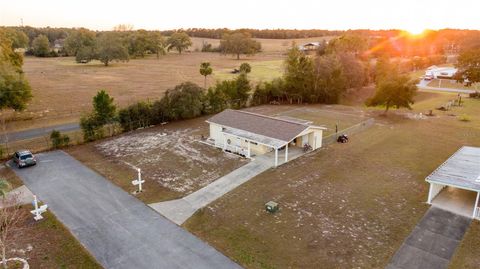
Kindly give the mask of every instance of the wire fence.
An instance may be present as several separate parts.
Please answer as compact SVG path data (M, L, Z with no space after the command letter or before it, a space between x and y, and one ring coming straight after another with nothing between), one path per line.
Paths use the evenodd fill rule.
M322 142L323 145L327 145L332 144L336 142L339 135L343 134L347 134L349 136L369 128L376 122L373 118L369 118L369 119L344 129L332 134L325 137L323 137Z

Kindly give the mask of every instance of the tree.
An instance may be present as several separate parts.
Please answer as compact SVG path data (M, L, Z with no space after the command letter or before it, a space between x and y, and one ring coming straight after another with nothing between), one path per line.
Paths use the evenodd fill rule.
M70 139L68 135L62 135L59 131L55 130L53 130L50 135L50 139L52 143L52 148L55 149L61 148L66 146L70 143Z
M416 81L412 80L408 75L391 74L388 78L377 83L375 95L371 98L367 100L366 105L369 106L385 106L385 114L389 109L390 107L399 108L403 107L411 109L411 106L414 102L413 98L416 94L417 90Z
M480 82L480 47L478 48L471 49L463 52L459 55L457 64L456 65L459 71L457 74L457 80L463 82L468 78L468 85L475 83Z
M4 32L0 30L0 111L7 109L11 109L19 111L25 110L27 103L32 99L31 88L26 78L25 78L22 70L23 58L20 54L15 52L12 47L12 41L5 37ZM5 117L4 115L2 118L2 127L5 139L5 144L8 144L8 138L6 134Z
M101 34L97 40L96 49L96 58L102 62L107 67L112 60L118 61L129 61L129 56L128 51L122 43L120 36L117 33L111 32Z
M32 43L33 51L34 55L40 57L45 57L49 55L50 51L50 44L48 39L46 35L41 34L34 39Z
M250 64L245 62L246 63L243 63L241 64L239 69L241 73L247 74L251 72L251 68Z
M94 113L98 123L102 125L110 123L115 119L116 113L116 107L114 103L114 98L109 96L109 94L104 90L102 90L97 93L97 95L93 97L93 101Z
M154 31L156 32L149 32L148 36L147 49L151 51L156 54L157 58L158 59L160 55L165 55L167 51L167 45L165 39L160 32Z
M161 101L163 104L167 118L171 120L188 119L200 116L204 109L203 103L204 97L204 89L193 83L189 82L185 82L179 85L178 85L172 89L167 90L164 96Z
M334 39L328 42L326 49L326 54L333 53L337 54L340 53L351 53L356 56L360 56L368 49L368 45L367 41L364 37L357 35L344 35Z
M93 50L95 43L96 36L94 32L84 28L78 28L80 29L75 29L66 37L64 45L65 49L69 55L76 56L80 51Z
M7 248L10 244L11 239L13 234L18 233L20 229L20 221L24 218L24 214L20 206L19 201L17 196L11 196L7 198L3 196L2 201L3 206L0 210L0 223L1 227L0 232L0 240L1 256L2 260L3 268L7 268L7 262L6 258Z
M168 44L167 48L169 52L172 48L173 49L177 50L180 54L189 47L193 44L190 38L187 33L181 32L178 32L174 33L168 38L167 43Z
M237 32L232 34L224 34L220 43L220 48L223 54L229 54L236 55L237 60L239 60L241 54L249 55L253 55L261 50L261 43L252 39L250 34L242 32Z
M347 87L347 79L345 76L343 67L337 56L333 54L319 56L315 61L314 68L314 74L313 78L314 82L313 86L313 90L310 95L304 96L309 102L334 103L338 103L342 94L343 94Z
M113 123L116 119L116 107L113 102L115 100L107 94L105 90L101 90L93 98L93 112L82 116L80 120L80 126L83 132L84 140L88 141L92 141L103 137L103 129L104 125Z
M301 52L295 44L293 44L291 49L289 49L284 65L285 65L284 78L285 82L285 86L287 97L291 104L295 98L299 104L302 102L304 97L311 95L311 94L314 89L314 67L312 59Z
M200 74L205 77L204 84L204 88L206 89L207 76L212 74L213 70L209 62L202 62L200 66Z

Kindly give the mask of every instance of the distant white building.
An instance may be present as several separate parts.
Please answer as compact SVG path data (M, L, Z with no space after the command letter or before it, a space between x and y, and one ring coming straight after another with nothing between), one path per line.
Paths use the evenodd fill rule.
M439 67L434 65L427 68L424 78L428 80L429 79L453 79L455 75L458 71L458 69L453 67Z

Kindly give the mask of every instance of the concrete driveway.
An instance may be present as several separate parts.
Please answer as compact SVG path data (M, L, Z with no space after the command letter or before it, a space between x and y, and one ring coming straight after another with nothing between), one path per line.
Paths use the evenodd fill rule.
M38 166L21 169L13 168L30 190L38 196L40 200L48 204L50 209L59 219L105 268L240 268L238 265L210 246L157 213L135 198L125 192L62 151L55 151L36 155L39 161Z
M471 219L435 207L431 207L393 257L386 269L437 269L448 268L450 260L470 224Z

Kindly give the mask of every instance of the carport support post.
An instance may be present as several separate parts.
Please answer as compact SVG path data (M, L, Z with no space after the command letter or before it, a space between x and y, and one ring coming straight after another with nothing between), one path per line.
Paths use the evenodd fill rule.
M285 164L288 160L288 142L285 147Z
M247 158L250 158L251 156L251 145L250 141L247 141L248 145L247 143Z
M432 196L432 190L433 186L431 182L429 185L430 185L429 190L428 198L427 203L430 204L431 204Z
M224 133L223 138L224 142L223 140L224 143L223 144L223 151L226 151L227 145L227 139Z
M477 194L476 201L475 201L473 213L472 218L475 219L477 211L478 205L479 200L480 192L477 192Z
M279 166L278 165L278 148L275 148L275 167Z

